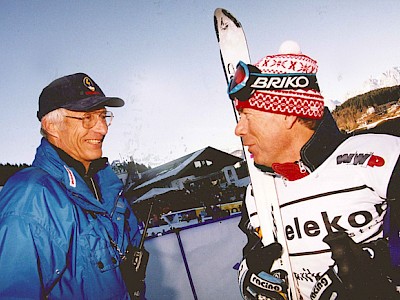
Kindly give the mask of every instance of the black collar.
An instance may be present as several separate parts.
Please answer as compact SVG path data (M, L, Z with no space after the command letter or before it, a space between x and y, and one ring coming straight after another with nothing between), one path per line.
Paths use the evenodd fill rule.
M102 158L97 159L91 162L89 166L88 172L86 172L86 170L83 164L79 161L71 157L71 156L61 149L50 143L52 146L56 151L61 159L62 160L70 167L74 168L82 178L90 178L99 171L103 169L107 166L108 159L104 157Z
M323 117L319 125L314 133L310 139L302 148L300 152L302 162L312 171L319 167L334 151L348 136L340 132L335 121L332 116L328 108L325 106Z

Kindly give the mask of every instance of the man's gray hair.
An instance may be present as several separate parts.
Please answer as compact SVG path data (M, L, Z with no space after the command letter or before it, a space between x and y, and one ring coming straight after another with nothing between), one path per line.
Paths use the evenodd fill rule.
M42 126L41 124L40 132L43 137L47 139L48 138L48 134L44 128L43 127L43 121L46 120L52 123L58 123L62 124L63 122L64 117L67 115L67 110L63 108L59 108L48 113L44 116L43 117L41 121Z

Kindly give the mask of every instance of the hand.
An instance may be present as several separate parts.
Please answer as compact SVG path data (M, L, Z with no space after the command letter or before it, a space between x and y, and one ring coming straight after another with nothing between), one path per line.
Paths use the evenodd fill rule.
M343 284L339 278L337 274L337 270L336 265L335 267L331 267L319 278L317 282L314 286L310 295L310 299L320 300L343 299L352 299L348 293L345 289Z
M335 262L335 265L331 267L319 278L310 295L311 299L317 299L321 300L332 299L399 299L400 295L396 292L395 287L390 281L390 270L387 244L383 239L366 244L357 244L344 232L331 232L322 240L330 246L332 253L332 258Z
M250 300L268 299L275 300L287 300L287 273L282 270L276 270L271 272L272 263L281 256L282 246L278 243L274 243L264 247L259 247L250 251L246 257L241 263L239 269L238 278L241 292L243 299Z

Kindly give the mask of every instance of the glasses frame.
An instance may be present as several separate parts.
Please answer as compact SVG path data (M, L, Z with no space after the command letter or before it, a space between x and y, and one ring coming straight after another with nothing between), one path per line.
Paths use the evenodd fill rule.
M82 126L86 129L90 129L94 127L98 122L99 120L104 121L104 122L108 128L111 124L114 117L114 114L110 111L104 111L106 112L96 113L86 113L81 117L65 115L64 117L79 120L83 121L82 122ZM93 121L94 115L95 116L98 116L97 117L94 123ZM102 115L104 115L104 117L102 120ZM109 118L109 120L107 123L107 118ZM90 127L91 122L93 122L93 123Z

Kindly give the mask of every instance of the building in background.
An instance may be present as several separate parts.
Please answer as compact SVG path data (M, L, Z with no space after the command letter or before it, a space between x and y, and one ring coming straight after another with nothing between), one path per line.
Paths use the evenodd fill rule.
M142 221L146 220L150 207L152 207L148 236L155 236L170 232L173 228L192 226L221 219L240 213L246 187L250 181L246 165L242 158L210 147L206 147L197 151L162 165L145 171L141 173L131 170L126 178L126 197L130 202L136 214ZM118 161L114 165L118 167Z

